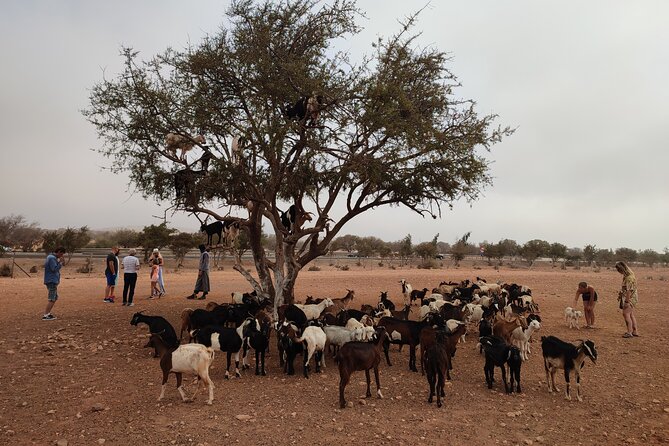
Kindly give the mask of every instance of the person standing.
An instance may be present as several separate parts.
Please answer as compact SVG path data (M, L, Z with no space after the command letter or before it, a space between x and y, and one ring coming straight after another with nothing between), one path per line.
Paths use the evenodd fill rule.
M151 288L151 293L149 299L159 298L161 295L158 283L159 279L159 260L155 257L151 262L151 272L150 276Z
M128 255L123 258L122 265L124 272L124 277L123 300L122 305L134 306L133 299L138 275L137 273L140 268L140 264L139 260L135 255L137 250L133 249L130 249Z
M639 337L637 322L635 316L634 311L638 303L637 284L637 280L635 275L625 262L620 261L615 264L616 270L623 275L621 290L619 294L620 307L623 311L623 316L626 324L627 330L623 338Z
M60 281L60 271L64 263L64 258L65 248L59 246L55 251L47 255L44 266L44 283L48 291L48 301L42 320L55 320L57 317L50 313L58 298L57 288Z
M209 271L209 248L202 244L201 243L198 247L201 253L198 271L198 275L193 294L188 296L187 299L197 299L201 300L206 299L206 296L210 290ZM197 297L198 291L203 293L201 297Z
M106 281L105 296L103 301L107 303L114 303L115 299L114 292L117 280L118 279L119 265L118 255L120 251L118 247L114 246L106 258L106 267L105 271Z
M586 282L579 282L574 302L574 309L578 304L578 299L580 295L582 298L584 310L584 315L586 320L586 324L585 328L595 328L595 317L594 308L598 298L597 293L593 287L588 285Z
M158 297L162 297L166 293L164 285L163 272L164 260L158 249L159 248L153 248L153 257L159 261L158 278L158 283L159 293Z

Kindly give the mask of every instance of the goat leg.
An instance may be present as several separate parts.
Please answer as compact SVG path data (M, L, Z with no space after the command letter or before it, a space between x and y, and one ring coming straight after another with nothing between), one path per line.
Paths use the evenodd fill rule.
M367 369L365 371L367 387L366 392L366 398L372 397L371 396L371 387L370 389L371 382L370 371L371 370Z
M375 379L377 387L377 398L382 399L383 399L383 394L382 396L381 389L379 375L378 364L374 367Z

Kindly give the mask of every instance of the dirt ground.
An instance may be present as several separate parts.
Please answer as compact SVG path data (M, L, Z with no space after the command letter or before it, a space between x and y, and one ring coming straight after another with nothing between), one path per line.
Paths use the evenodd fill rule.
M183 307L203 307L209 300L228 303L232 291L249 289L240 276L229 268L212 273L212 292L206 301L186 301L195 279L195 271L166 272L167 297L147 301L149 286L147 270L141 271L135 308L103 303L104 276L79 274L70 265L64 272L55 309L56 321L40 320L47 295L39 274L32 278L0 279L0 444L34 444L105 445L328 444L349 440L359 444L519 445L532 444L657 444L669 442L669 357L666 300L669 289L669 269L636 268L641 303L637 309L641 338L623 339L624 323L615 301L621 278L614 270L560 269L545 265L534 269L481 266L427 270L353 265L349 271L340 271L323 262L321 271L302 271L296 291L296 296L343 297L347 288L356 290L355 309L364 303L376 303L380 292L388 290L393 301L401 303L399 279L405 278L416 288L436 286L440 281L480 277L529 285L540 306L543 325L539 335L554 335L569 341L586 338L593 340L600 356L597 365L587 362L582 374L583 402L565 401L563 393L548 394L539 342L532 343L532 353L522 370L523 394L503 395L499 377L492 391L485 387L482 358L476 349L477 328L471 327L466 343L460 346L454 360L453 380L447 387L444 408L427 404L427 379L408 370L408 350L391 347L392 368L382 364L380 372L384 399L361 399L365 392L364 373L356 372L345 392L353 407L338 409L338 372L331 357L323 374L284 376L279 369L274 334L266 378L245 371L241 379L224 380L224 355L217 355L211 374L216 386L214 406L205 406L202 390L193 404L181 403L172 376L163 402L158 403L161 375L158 363L145 348L147 326L134 327L128 324L135 310L164 316L176 326ZM569 330L564 323L562 310L572 302L577 283L583 279L598 289L597 330ZM564 391L563 376L558 373L558 387ZM188 378L187 393L195 389Z

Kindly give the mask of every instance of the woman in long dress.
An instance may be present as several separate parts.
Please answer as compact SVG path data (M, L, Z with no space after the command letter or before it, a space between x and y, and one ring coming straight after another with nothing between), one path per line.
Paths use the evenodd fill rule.
M155 259L158 259L159 263L158 278L159 298L166 294L164 283L163 272L164 260L162 256L156 247L153 251L153 255Z

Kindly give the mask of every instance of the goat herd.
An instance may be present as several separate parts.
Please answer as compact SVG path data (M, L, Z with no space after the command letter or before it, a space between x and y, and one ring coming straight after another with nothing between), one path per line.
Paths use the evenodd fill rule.
M344 392L353 371L365 371L367 384L366 396L370 398L370 370L374 371L378 397L382 398L378 367L384 357L390 367L389 344L409 345L409 369L417 373L415 348L420 345L420 365L429 385L429 403L436 396L437 406L441 408L445 379L450 380L450 371L458 343L464 341L468 325L478 324L479 340L477 347L484 357L484 374L488 389L493 387L495 367L500 367L506 393L521 392L520 379L522 362L529 360L531 335L541 328L538 304L533 301L531 290L521 285L489 283L477 276L476 282L464 281L460 283L444 282L430 292L425 288L416 291L405 279L400 280L404 305L399 311L386 292L382 292L377 306L363 305L358 311L349 307L356 293L349 289L345 297L337 299L314 299L309 295L305 304L282 305L278 309L278 320L274 320L268 310L273 302L254 293L232 293L232 303L221 305L211 302L203 309L183 309L181 316L180 336L164 317L134 313L131 325L148 324L151 334L146 347L153 347L160 361L163 377L159 401L163 398L169 374L174 373L177 379L177 388L184 402L189 401L182 387L182 373L196 374L198 382L193 399L203 381L210 393L206 404L212 404L214 385L208 373L216 350L227 354L226 379L230 376L231 356L235 355L235 376L241 377L239 366L241 352L243 369L248 368L247 358L250 348L255 351L255 375L265 375L265 355L269 348L271 331L276 330L279 363L286 374L295 374L293 363L298 353L303 355L303 377L309 378L310 362L313 356L316 373L325 366L324 353L331 351L338 366L340 376L339 401L342 408L346 407ZM556 391L555 376L558 369L563 369L566 383L566 398L571 399L570 376L573 369L576 379L576 396L580 402L580 372L587 357L596 363L597 353L593 341L585 340L574 344L563 341L552 335L540 338L549 393ZM415 301L420 301L417 321L408 318ZM185 332L190 343L181 344Z

